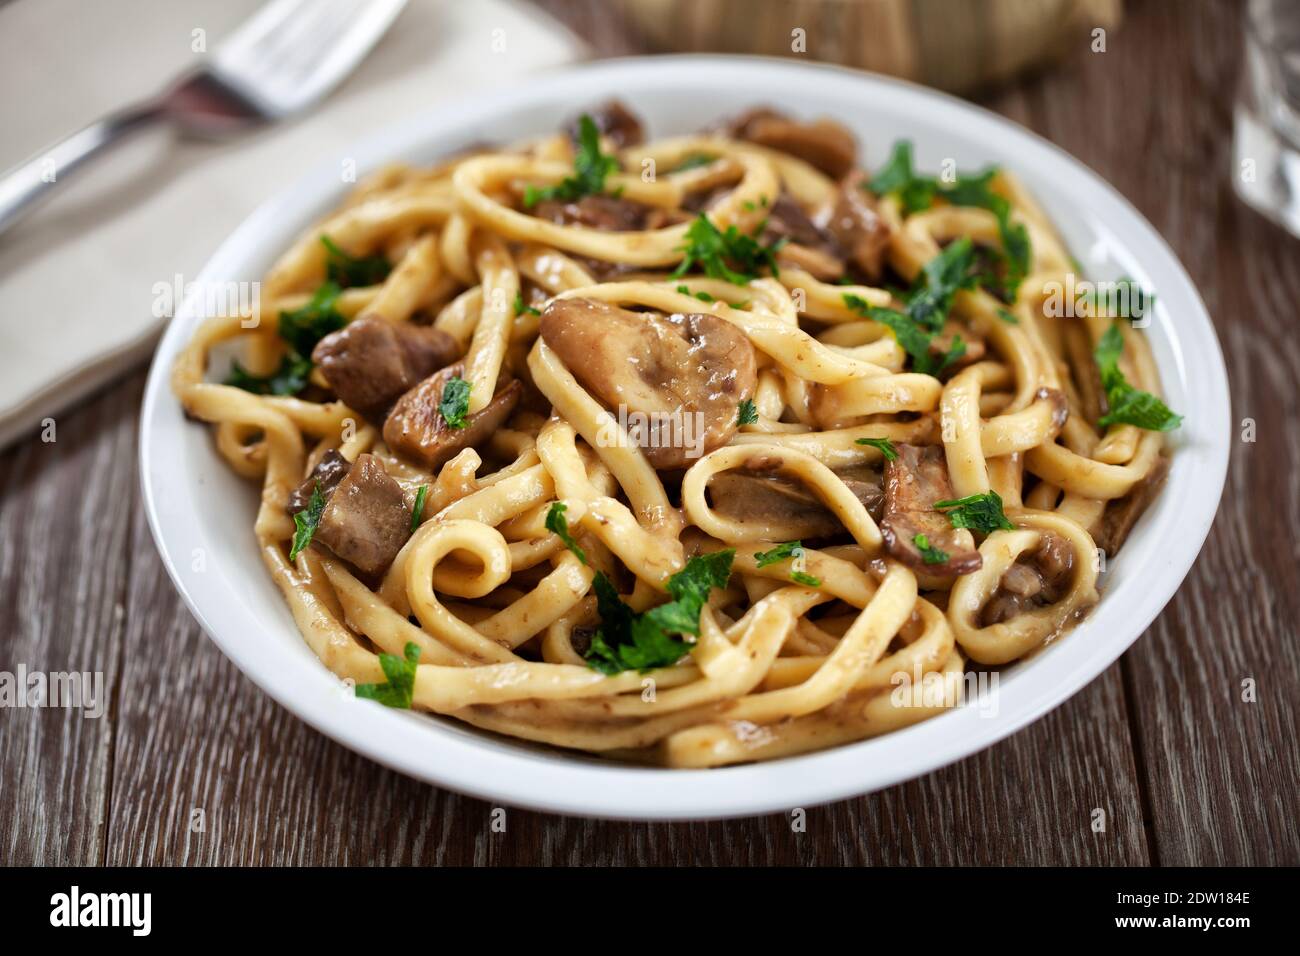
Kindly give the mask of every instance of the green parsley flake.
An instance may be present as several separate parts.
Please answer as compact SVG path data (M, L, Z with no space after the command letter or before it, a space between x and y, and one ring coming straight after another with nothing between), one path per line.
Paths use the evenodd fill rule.
M318 480L314 485L312 494L306 507L300 510L293 515L296 530L292 542L289 558L292 562L309 545L321 519L326 502Z
M389 275L392 266L384 256L355 257L350 255L343 250L326 235L320 235L320 241L325 246L327 255L326 266L327 280L343 287L368 286L380 283Z
M523 297L522 291L516 293L513 306L514 314L517 316L526 313L534 315L541 315L540 310L525 304Z
M1143 429L1155 431L1170 431L1179 427L1183 419L1172 411L1155 395L1135 388L1126 379L1118 364L1124 348L1123 335L1117 325L1111 325L1100 339L1094 353L1102 384L1106 393L1108 410L1097 422L1100 427L1116 424L1131 424Z
M787 560L804 558L805 552L800 540L780 543L776 547L764 552L756 552L754 556L757 568L763 568ZM821 579L799 570L791 570L790 579L794 582L809 587L820 587Z
M223 383L258 395L294 395L306 387L313 366L310 360L306 359L294 352L290 352L282 358L280 366L269 376L255 376L246 371L238 361L234 361L230 371Z
M700 614L711 589L726 587L736 551L729 549L691 558L682 570L670 577L666 586L672 600L643 612L635 612L621 600L615 587L603 573L597 572L594 582L601 623L586 654L587 663L594 669L610 675L629 670L645 671L673 665L695 646L676 635L698 635Z
M991 184L998 172L997 167L988 167L979 173L959 175L951 184L916 173L913 167L912 144L904 140L896 143L887 162L866 186L877 195L895 195L908 215L930 208L937 196L954 205L984 208L992 212L998 221L1003 273L1001 277L985 277L984 282L1008 301L1014 301L1019 286L1028 272L1031 260L1031 247L1027 229L1022 223L1012 223L1010 201L992 190Z
M421 652L418 644L412 641L404 646L404 659L387 653L379 653L379 661L386 678L386 683L360 684L355 687L355 697L373 700L386 706L401 709L409 709L412 705L415 681Z
M1015 525L1004 515L1002 498L994 491L981 494L976 494L957 499L934 502L935 510L945 510L952 526L959 529L964 528L987 534L997 530L1015 530Z
M576 542L569 530L566 517L567 505L557 501L549 508L545 522L546 529L557 536L565 545L584 565L589 564L584 550Z
M920 551L924 564L941 564L947 562L950 557L948 553L930 545L928 538L925 534L916 534L913 538L913 542Z
M737 425L742 426L756 424L759 418L754 399L742 399L738 405L738 410Z
M703 302L710 303L716 301L715 297L708 293L703 291L696 292L692 292L688 286L682 284L675 287L676 291L680 293L693 296Z
M439 412L450 428L457 429L462 429L466 427L471 383L457 376L452 376L445 385L438 407Z
M415 501L413 506L410 527L411 532L414 533L418 528L421 521L423 510L429 487L428 485L421 485L417 491Z
M572 201L588 195L604 194L606 177L620 168L615 156L600 153L599 131L595 123L589 115L583 114L579 120L579 141L574 163L574 174L555 185L543 187L526 187L524 198L524 208L532 209L539 201L550 200Z
M779 276L776 254L785 243L784 237L769 245L763 245L759 239L766 227L766 220L760 223L750 235L742 234L734 224L721 231L704 213L700 213L688 229L685 244L678 249L685 253L684 259L669 276L674 279L680 278L697 265L708 277L725 280L737 285L745 285L757 277L763 268L770 269L773 276Z
M873 447L880 451L886 461L893 461L899 458L896 448L888 438L860 438L855 440L856 444L864 445Z

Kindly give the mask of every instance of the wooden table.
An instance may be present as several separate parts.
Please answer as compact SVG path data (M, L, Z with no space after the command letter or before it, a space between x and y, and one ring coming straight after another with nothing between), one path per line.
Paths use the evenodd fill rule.
M1300 484L1300 325L1300 243L1236 202L1229 182L1232 103L1240 65L1239 11L1233 2L1137 3L1103 55L1082 50L1051 72L998 94L985 103L1063 146L1116 185L1166 236L1204 294L1227 356L1236 421L1256 421L1255 443L1234 432L1228 486L1210 540L1178 595L1131 651L1076 697L1031 727L977 756L892 790L808 811L806 832L794 833L786 815L702 824L624 824L509 811L506 833L491 832L489 805L403 778L333 743L271 702L202 635L162 570L137 494L137 420L143 369L58 419L55 443L33 438L0 456L0 669L104 671L112 702L98 721L57 710L0 710L0 863L339 863L647 863L1226 864L1300 862L1297 746ZM544 2L605 54L641 52L637 37L599 2ZM1256 683L1256 702L1242 701L1245 680ZM1096 808L1106 811L1104 833L1091 827Z

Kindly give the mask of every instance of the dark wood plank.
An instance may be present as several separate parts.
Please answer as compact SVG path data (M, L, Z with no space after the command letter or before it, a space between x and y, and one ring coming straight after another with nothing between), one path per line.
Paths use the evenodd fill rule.
M104 716L90 718L91 708L0 708L0 865L99 864L103 854L102 823L106 815L126 583L130 564L129 529L136 496L135 433L142 384L139 378L99 396L77 410L56 417L51 443L35 436L0 458L0 672L87 673L98 675L102 704L87 698Z
M1232 105L1240 63L1240 5L1229 2L1182 5L1150 2L1131 6L1125 28L1110 39L1108 53L1077 58L1070 73L1047 76L1034 90L1044 133L1092 166L1127 195L1171 243L1206 299L1227 358L1235 425L1228 483L1214 528L1190 577L1147 635L1124 658L1154 823L1157 860L1171 864L1300 862L1296 780L1300 778L1295 701L1300 700L1300 663L1295 622L1299 619L1293 530L1300 521L1300 412L1295 391L1300 378L1300 343L1294 333L1294 304L1300 294L1300 243L1237 201L1230 182ZM1241 422L1256 421L1257 441L1241 441ZM1242 702L1242 681L1257 684L1257 703Z

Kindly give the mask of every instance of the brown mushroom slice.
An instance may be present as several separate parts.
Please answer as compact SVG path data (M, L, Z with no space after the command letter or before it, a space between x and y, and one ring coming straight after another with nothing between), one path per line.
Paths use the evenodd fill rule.
M329 449L322 457L314 469L294 490L289 496L286 508L288 514L293 515L307 507L318 484L322 495L327 499L353 466L337 449Z
M675 469L727 443L736 430L739 401L753 395L756 385L756 358L749 340L738 328L712 314L663 315L631 312L605 302L578 298L553 300L540 317L540 336L590 394L625 421L645 423L636 437L649 463L656 469Z
M401 488L386 472L377 458L363 453L354 463L329 497L312 540L313 545L323 546L352 565L367 579L375 580L385 572L410 536L411 513Z
M572 201L544 200L536 204L531 211L535 216L560 225L577 225L602 231L621 232L660 228L672 218L666 210L625 198L601 195L588 195Z
M980 628L1009 621L1022 614L1056 603L1070 590L1073 574L1073 552L1068 543L1056 535L1045 533L1042 542L1035 551L1022 554L1004 573L997 589L980 611L978 622Z
M1106 556L1112 557L1119 552L1137 521L1158 495L1168 475L1170 464L1168 456L1161 454L1156 460L1150 472L1142 479L1122 498L1109 502L1102 516L1099 530L1096 536L1096 543Z
M856 162L856 142L851 132L841 124L826 118L805 122L798 121L769 108L758 108L745 113L727 123L727 129L734 137L789 154L807 162L836 180L841 179L852 170Z
M808 272L821 281L835 281L844 275L843 253L834 239L817 226L801 206L790 195L783 193L771 205L762 238L763 243L771 244L781 239L788 240L780 253L781 258Z
M395 452L432 470L436 470L466 447L478 447L506 422L519 400L523 390L521 381L515 380L502 381L490 402L481 410L467 416L464 427L455 429L447 423L439 409L445 387L452 378L463 376L464 363L457 363L429 376L401 396L389 414L383 428L383 439Z
M454 361L459 351L456 340L442 330L405 323L395 323L379 318L361 318L322 338L313 351L312 359L319 367L335 393L347 406L376 421L381 421L390 406L399 396L428 375Z
M845 531L842 521L801 483L780 476L776 470L762 471L738 469L717 474L709 481L708 494L712 509L722 517L741 523L751 522L765 527L775 540L810 540L834 536ZM864 466L853 466L835 472L872 515L879 516L883 497L880 474Z
M586 112L592 119L601 135L608 137L616 148L638 145L644 142L644 129L641 119L618 99L611 99ZM575 117L566 127L566 132L576 144L579 137L579 119Z
M914 569L935 577L946 577L972 573L983 565L970 530L953 528L947 516L933 509L935 501L955 499L942 446L918 446L902 443L895 445L898 457L885 465L885 499L881 530L887 550L891 555ZM917 535L924 535L930 548L944 552L948 557L943 562L927 563L916 540Z
M886 254L892 237L892 227L879 215L876 198L865 189L866 173L855 171L844 178L840 186L839 195L827 226L829 232L844 250L852 263L870 280L878 280L883 274Z

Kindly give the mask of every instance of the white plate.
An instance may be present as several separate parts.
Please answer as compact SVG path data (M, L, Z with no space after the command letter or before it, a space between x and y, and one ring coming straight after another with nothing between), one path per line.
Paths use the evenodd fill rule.
M1105 575L1103 601L1081 626L1032 660L1003 672L995 716L977 706L963 707L887 736L810 755L753 765L697 771L629 767L511 741L441 718L387 709L352 697L310 652L257 554L252 528L257 493L218 459L209 428L186 420L168 385L171 366L199 320L195 302L184 302L157 351L142 411L141 456L144 496L150 525L171 577L205 630L245 674L293 713L346 746L408 775L493 801L586 816L669 819L741 816L815 805L882 788L938 768L987 747L1059 705L1109 666L1141 634L1176 591L1206 538L1222 491L1230 437L1228 386L1220 349L1201 298L1171 250L1145 219L1107 184L1063 151L999 116L924 88L838 68L756 58L683 56L607 61L535 77L520 89L440 107L367 140L355 153L363 171L394 159L429 161L480 140L504 142L549 131L592 102L616 93L647 119L652 136L680 133L761 102L802 115L829 115L852 127L874 168L899 136L914 140L919 168L935 169L949 156L964 170L994 161L1014 170L1037 196L1092 279L1130 275L1159 295L1149 334L1170 406L1184 414L1167 486ZM335 205L346 190L332 161L256 212L217 250L198 283L257 279L300 231Z

